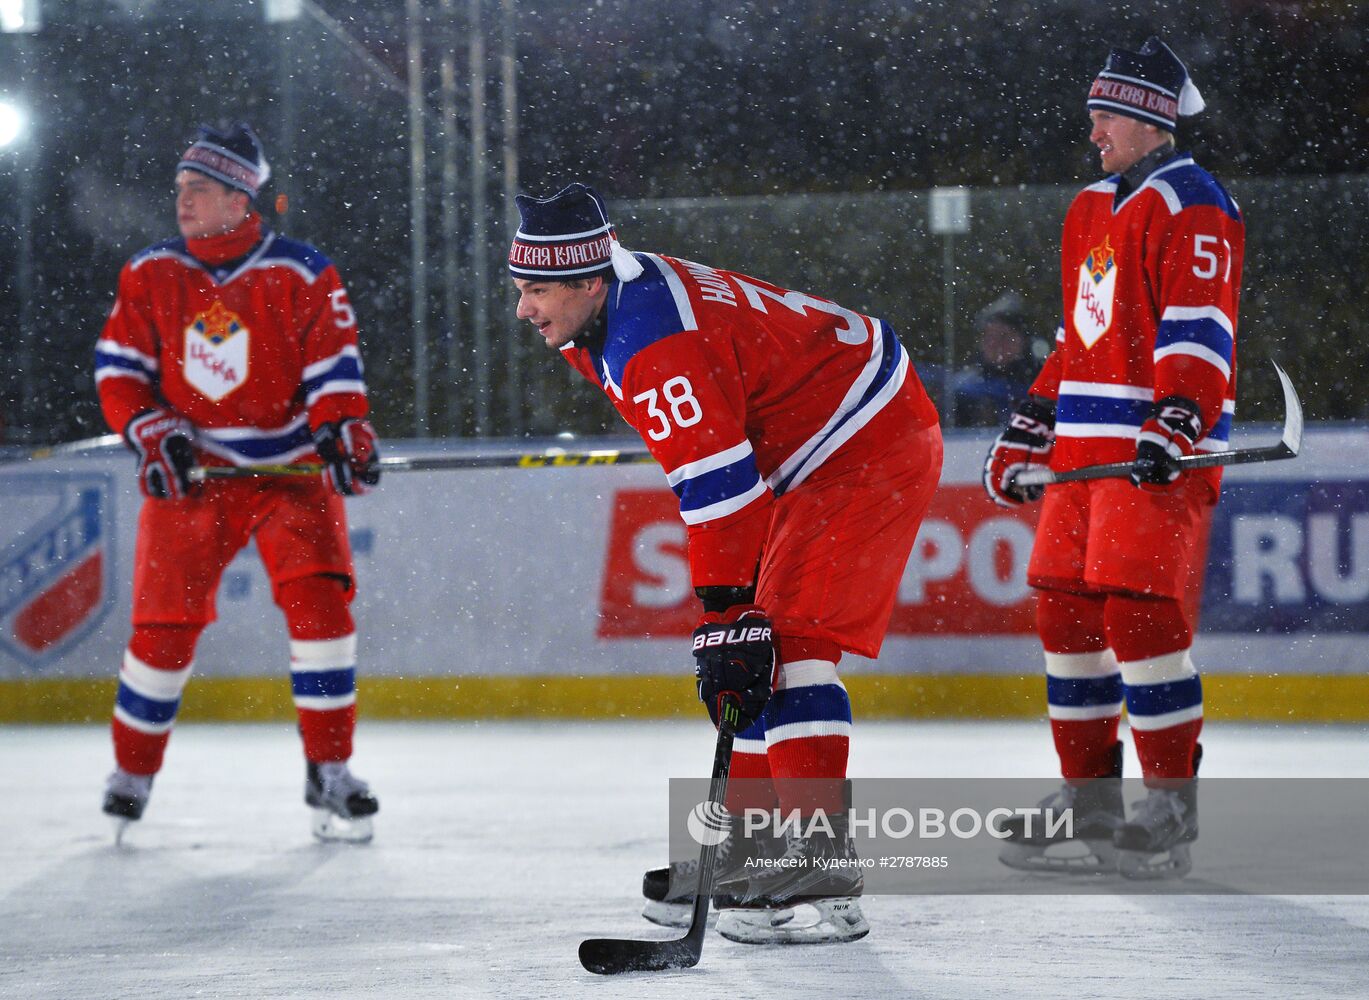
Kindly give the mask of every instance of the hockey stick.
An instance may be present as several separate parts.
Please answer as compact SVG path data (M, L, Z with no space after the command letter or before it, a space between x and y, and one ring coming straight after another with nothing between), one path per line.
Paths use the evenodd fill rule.
M1304 423L1302 407L1295 389L1285 372L1277 363L1273 363L1282 387L1285 406L1285 421L1280 442L1270 446L1186 455L1175 460L1184 470L1283 460L1295 457L1300 452ZM1017 473L1012 480L1012 487L1034 486L1104 478L1129 476L1132 469L1131 461L1088 466L1060 473L1046 468L1030 468Z
M698 963L702 951L713 884L716 843L707 843L702 846L699 859L699 875L689 929L681 939L649 940L594 938L581 941L578 954L583 967L590 972L605 975L634 971L660 971L693 967ZM734 698L725 695L706 807L712 815L722 808L730 769L732 748L738 718L739 702Z
M377 465L382 472L397 472L508 468L549 468L643 464L655 461L645 449L604 449L575 451L553 448L546 451L496 455L441 455L426 457L392 457L379 459ZM288 465L276 464L233 466L205 466L192 468L188 474L192 482L200 482L211 479L261 477L302 477L317 476L327 467L319 462Z
M90 438L37 448L24 455L19 456L11 461L31 461L98 451L124 443L122 436L117 434L108 434Z

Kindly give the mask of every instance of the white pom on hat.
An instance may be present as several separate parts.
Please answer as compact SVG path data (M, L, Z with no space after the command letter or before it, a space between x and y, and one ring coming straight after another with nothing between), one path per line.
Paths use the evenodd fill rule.
M613 269L617 278L623 282L630 282L641 276L643 272L643 267L633 254L621 245L616 238L611 238L611 252L610 257Z
M1206 106L1205 100L1190 78L1186 76L1185 80L1179 95L1178 111L1181 116L1188 116L1196 114L1204 110Z

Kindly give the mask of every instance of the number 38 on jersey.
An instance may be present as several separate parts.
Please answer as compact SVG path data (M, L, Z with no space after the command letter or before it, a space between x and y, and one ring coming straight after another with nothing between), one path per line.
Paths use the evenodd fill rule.
M703 412L689 379L684 376L675 376L665 381L659 389L652 388L633 396L633 403L645 405L651 424L643 429L651 440L658 441L668 438L675 427L686 428L698 423L703 418Z

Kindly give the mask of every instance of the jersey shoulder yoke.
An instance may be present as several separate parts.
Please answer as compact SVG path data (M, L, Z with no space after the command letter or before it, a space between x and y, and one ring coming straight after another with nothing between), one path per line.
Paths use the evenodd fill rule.
M607 330L603 352L604 361L613 380L621 385L624 370L632 357L656 342L682 332L696 330L698 326L684 282L668 262L656 254L634 253L645 272L633 282L613 282L609 288Z
M1187 209L1202 206L1214 207L1237 222L1241 222L1241 214L1237 204L1213 176L1193 161L1191 157L1183 156L1169 164L1161 167L1149 176L1142 186L1152 188L1162 197L1172 214L1177 214Z
M297 270L310 282L314 280L331 266L331 260L315 247L309 244L276 234L269 242L261 256L254 265L258 267L287 266Z

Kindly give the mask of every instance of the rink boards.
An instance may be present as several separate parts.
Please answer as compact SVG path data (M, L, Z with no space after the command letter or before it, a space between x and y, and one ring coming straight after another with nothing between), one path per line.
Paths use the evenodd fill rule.
M373 717L664 716L693 710L690 664L684 641L698 610L688 584L683 527L659 469L650 465L391 474L375 494L347 502L358 580L360 710ZM1262 720L1367 720L1369 709L1369 476L1353 461L1369 443L1369 429L1313 429L1298 460L1230 470L1213 525L1200 634L1195 648L1210 716ZM1024 580L1036 509L1004 511L985 500L977 480L989 438L981 433L949 439L943 481L901 584L888 638L878 661L847 658L842 671L863 717L1025 717L1041 715L1044 701L1030 590ZM104 717L127 636L133 547L138 506L128 453L119 452L3 466L0 473L0 721L57 721ZM234 560L220 585L217 620L201 641L184 718L288 718L284 627L253 547ZM1238 430L1236 447L1267 443L1277 430ZM435 446L390 441L387 454L421 454Z

